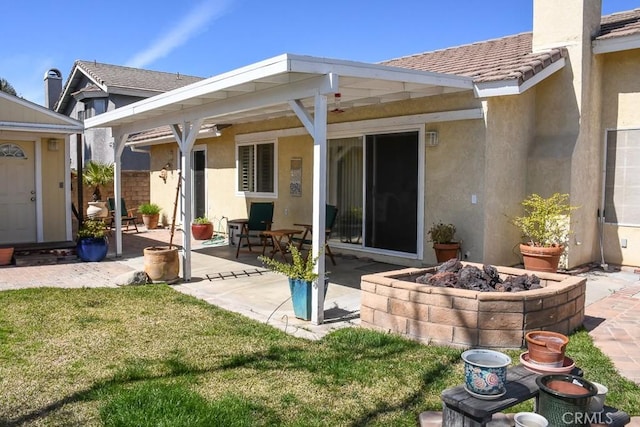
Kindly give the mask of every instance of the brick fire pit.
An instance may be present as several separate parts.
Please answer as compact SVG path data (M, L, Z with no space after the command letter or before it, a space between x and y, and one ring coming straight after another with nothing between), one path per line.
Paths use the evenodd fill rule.
M531 330L547 330L568 334L582 324L584 317L586 279L567 275L547 273L536 273L543 288L518 292L483 292L461 289L437 287L415 283L416 278L436 269L407 268L402 270L366 275L361 278L361 326L400 334L420 342L459 347L510 348L521 348L525 346L524 335ZM501 278L535 273L526 270L504 267L496 267ZM481 269L483 264L462 263L466 265L474 265Z

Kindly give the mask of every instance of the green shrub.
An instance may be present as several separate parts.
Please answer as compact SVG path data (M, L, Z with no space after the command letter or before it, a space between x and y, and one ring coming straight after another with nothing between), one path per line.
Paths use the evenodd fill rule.
M206 217L198 217L193 220L193 224L209 224L212 222Z
M569 226L569 217L570 213L579 207L569 205L569 194L565 194L555 193L548 198L544 198L535 193L530 195L521 202L525 212L524 215L512 218L511 223L520 229L523 238L529 245L546 247L566 245L570 233Z
M94 219L85 219L78 231L78 238L101 238L105 237L105 224L102 220Z
M456 227L452 224L446 224L439 222L441 223L433 224L432 227L427 232L430 237L429 241L440 244L451 243L453 242L454 236L456 231Z
M153 203L144 203L139 206L138 211L139 212L144 215L152 215L159 214L161 210L161 209L157 204Z

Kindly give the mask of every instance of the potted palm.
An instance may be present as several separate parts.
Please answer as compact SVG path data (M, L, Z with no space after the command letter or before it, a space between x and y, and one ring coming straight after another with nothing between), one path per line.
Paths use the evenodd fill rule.
M315 273L314 268L318 258L313 258L311 250L305 259L295 245L292 244L288 247L292 257L292 263L281 262L266 256L260 256L258 257L268 269L284 275L288 277L289 284L294 311L294 315L298 318L305 320L311 320L312 291L313 283L317 281L318 275ZM324 295L326 295L328 284L328 280L325 281Z
M144 203L139 206L138 211L142 216L143 222L147 229L153 229L157 228L159 220L159 216L161 209L157 204L153 203Z
M434 223L427 233L429 236L429 241L433 241L433 247L436 254L437 263L445 262L453 258L458 258L458 254L460 247L460 243L454 240L454 238L456 231L456 227L452 224L447 224L440 222L436 224Z
M213 234L213 226L211 222L208 218L204 217L198 217L193 220L191 227L192 235L195 240L207 240L212 238Z
M523 257L525 269L529 270L547 272L557 272L559 261L566 247L570 233L569 222L569 214L578 207L569 205L569 194L555 193L546 199L535 193L526 198L520 203L524 209L524 215L511 218L511 223L520 229L524 242L520 244L520 251Z
M112 182L114 178L114 167L112 163L105 163L94 161L89 161L83 170L82 178L85 185L93 186L92 201L88 202L87 215L90 218L106 218L108 215L108 210L106 204L106 202L102 201L101 187L106 185Z
M97 262L102 260L106 257L108 249L108 240L105 233L105 224L102 220L89 218L83 221L78 230L76 249L78 257L83 261L92 262Z

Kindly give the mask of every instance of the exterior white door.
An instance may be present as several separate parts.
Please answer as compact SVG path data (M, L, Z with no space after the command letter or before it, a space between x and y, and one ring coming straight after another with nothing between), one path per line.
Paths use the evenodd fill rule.
M13 243L36 242L36 225L35 163L34 142L30 141L1 141L0 146L0 243Z

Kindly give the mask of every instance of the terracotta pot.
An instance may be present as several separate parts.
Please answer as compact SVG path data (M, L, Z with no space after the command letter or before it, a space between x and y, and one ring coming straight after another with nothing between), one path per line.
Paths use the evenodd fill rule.
M9 265L12 261L13 254L14 252L14 248L12 247L8 247L6 248L0 248L0 265Z
M532 246L524 244L520 244L520 251L522 255L525 269L533 271L548 272L555 273L557 270L560 258L564 250L564 246L550 247L542 247Z
M206 224L192 224L191 229L194 240L207 240L212 238L213 232L213 225L210 223Z
M157 283L161 282L172 283L176 282L179 278L179 270L180 266L178 248L160 247L148 247L143 250L144 256L144 270L147 274L152 282Z
M569 341L568 337L562 334L550 331L530 331L525 336L525 340L528 348L529 360L534 363L551 367L562 367L564 363L566 347Z
M146 228L149 229L153 229L157 228L159 220L159 214L153 214L151 215L145 214L142 215L143 222Z
M458 254L460 247L460 243L434 243L433 247L436 254L436 258L438 263L442 263L454 258L458 259Z

